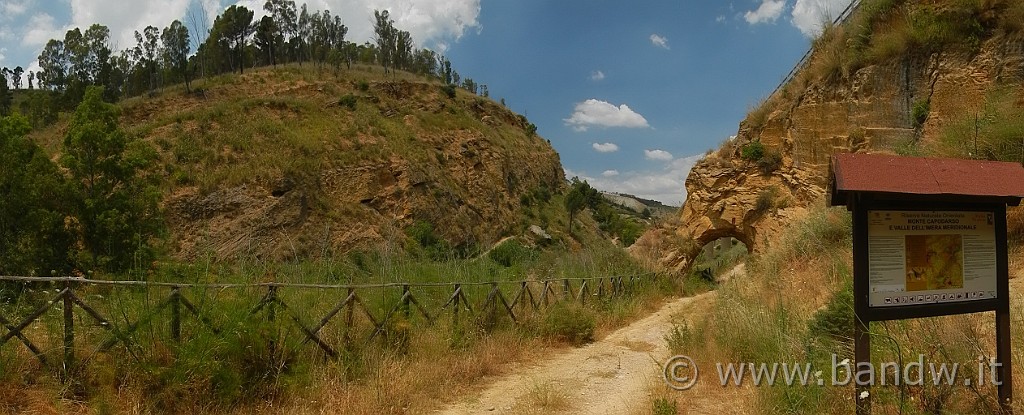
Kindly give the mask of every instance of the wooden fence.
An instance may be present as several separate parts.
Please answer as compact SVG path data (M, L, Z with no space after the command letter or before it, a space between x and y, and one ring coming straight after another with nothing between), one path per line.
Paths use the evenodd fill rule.
M644 275L511 281L437 283L399 283L347 285L273 283L247 284L198 284L131 281L109 281L62 277L28 277L0 276L0 284L24 290L31 288L35 299L29 307L12 307L0 301L0 349L17 340L46 368L65 374L87 362L76 360L76 352L91 348L87 356L93 356L121 344L130 350L134 333L143 328L166 324L167 343L180 344L189 340L183 330L183 322L191 320L193 325L215 335L223 335L225 321L218 321L217 315L227 307L208 300L226 291L254 290L245 318L256 322L288 325L298 333L302 344L308 344L327 358L339 358L341 350L366 345L386 332L397 318L407 322L418 321L430 325L447 316L455 323L472 317L506 318L514 324L521 322L524 315L541 312L560 301L583 304L626 296L659 277L655 274ZM118 312L109 307L105 316L102 309L108 303L99 292L110 294L117 290L130 290L149 299L144 305L127 308L138 315L133 316L121 309L118 322L110 317ZM293 299L290 304L284 294L321 293L321 308ZM41 329L38 322L56 308L63 314L55 323ZM40 330L62 338L45 345L39 340ZM325 327L339 320L341 325L336 336L325 335ZM75 339L86 327L92 342ZM217 294L190 298L186 290ZM359 322L366 322L362 338L356 338ZM379 293L383 301L367 300Z

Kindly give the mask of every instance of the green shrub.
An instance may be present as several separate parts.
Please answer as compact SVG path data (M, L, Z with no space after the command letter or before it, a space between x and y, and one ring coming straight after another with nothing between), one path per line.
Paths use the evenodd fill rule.
M757 161L764 157L766 150L765 146L757 139L745 144L741 148L741 156L744 160L751 161Z
M446 241L436 235L434 226L429 221L419 220L406 229L406 234L414 241L418 244L428 258L436 261L450 258L452 254L450 247Z
M911 113L914 128L919 128L923 126L928 117L930 110L930 101L926 99L914 101L912 109L912 115Z
M347 108L350 110L355 110L357 102L357 96L350 94L346 94L340 98L338 102L339 106Z
M441 87L442 92L450 99L454 99L456 96L456 88L454 85L450 84L449 85L445 85Z
M526 126L526 131L528 135L528 136L532 137L536 135L537 133L537 127L536 125L532 123L528 123Z
M425 247L436 244L438 240L437 236L434 233L434 226L430 222L422 220L418 220L406 230L406 233L421 246Z
M520 196L520 203L523 207L527 207L531 206L533 200L530 194L524 194Z
M670 332L665 337L666 342L671 352L677 354L686 354L692 352L696 346L703 344L705 334L703 327L691 328L688 324L685 323L674 326Z
M593 341L596 324L595 313L587 308L559 303L549 309L542 322L542 334L577 346Z
M531 195L534 199L539 200L546 203L550 201L552 194L550 190L546 184L542 184L531 191Z
M757 214L764 214L775 208L775 201L778 191L777 187L771 186L760 191L755 202L754 211Z
M368 91L370 86L368 82L365 80L359 80L356 85L357 89L361 91L366 92Z
M653 415L674 415L678 414L678 409L676 400L669 400L668 398L660 397L654 400L653 405Z
M767 175L779 169L782 164L782 155L777 151L770 149L762 143L758 138L745 144L741 148L741 156L744 160L756 163L761 171Z
M854 298L851 284L843 284L843 288L834 293L824 308L817 311L808 324L810 334L822 337L828 336L833 339L841 341L852 339L853 335L855 320L853 309Z
M510 267L524 261L529 260L535 257L535 252L531 249L515 239L511 239L495 247L488 253L488 257L493 261L505 267Z

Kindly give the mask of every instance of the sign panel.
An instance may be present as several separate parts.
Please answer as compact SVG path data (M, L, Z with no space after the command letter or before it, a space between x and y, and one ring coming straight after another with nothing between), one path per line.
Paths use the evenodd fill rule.
M913 305L996 299L997 274L995 224L993 212L944 211L908 211L868 210L869 307L895 307Z

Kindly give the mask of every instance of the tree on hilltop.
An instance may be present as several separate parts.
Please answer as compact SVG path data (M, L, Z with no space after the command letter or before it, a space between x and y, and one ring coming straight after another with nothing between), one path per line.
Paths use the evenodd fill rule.
M161 36L161 53L164 64L172 75L183 80L185 84L187 92L190 92L190 72L188 69L188 57L190 50L190 40L188 30L183 23L178 20L174 20L167 28L163 29Z
M240 74L244 73L245 59L244 53L248 38L255 28L252 23L254 12L243 6L233 5L228 8L215 20L213 31L221 36L221 38L227 42L235 57L234 59Z

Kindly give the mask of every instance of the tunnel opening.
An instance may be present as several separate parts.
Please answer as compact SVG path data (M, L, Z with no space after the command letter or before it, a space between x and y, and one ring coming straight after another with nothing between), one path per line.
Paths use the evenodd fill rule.
M704 283L715 284L729 279L731 271L740 264L745 262L750 252L746 243L734 236L721 236L705 243L696 253L691 263L690 270L691 277L698 279Z

